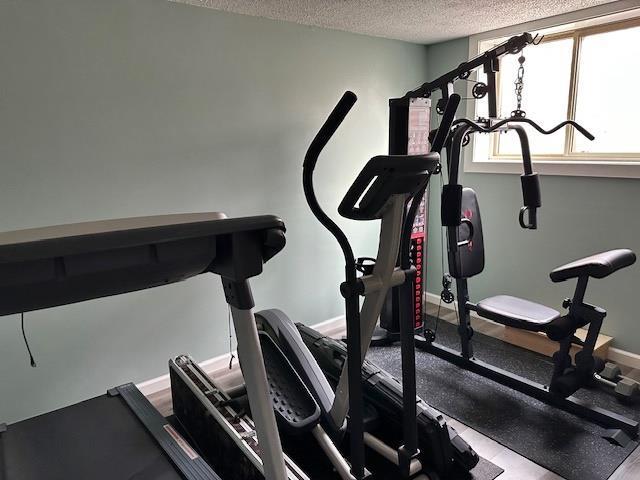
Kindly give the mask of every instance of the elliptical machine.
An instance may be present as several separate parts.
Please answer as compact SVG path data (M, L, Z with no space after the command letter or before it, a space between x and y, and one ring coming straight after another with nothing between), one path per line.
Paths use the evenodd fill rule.
M295 323L278 309L260 311L256 317L272 402L282 436L291 437L310 432L322 449L338 476L344 480L358 480L366 478L445 478L456 469L468 470L477 464L479 458L435 410L416 398L414 348L406 353L413 368L403 374L404 390L400 392L396 381L378 371L378 390L384 389L387 395L378 395L378 403L367 401L367 423L363 395L363 375L372 376L370 369L362 369L368 347L384 300L389 290L415 277L414 266L396 266L405 217L405 205L422 194L432 174L440 169L439 154L373 157L363 168L339 205L338 211L343 217L360 221L381 220L380 240L377 259L357 259L345 234L322 209L315 196L313 174L319 155L356 101L354 93L346 92L312 142L304 160L303 183L306 199L313 213L337 240L343 252L345 264L345 280L339 287L345 302L348 343L345 357L335 359L334 389L303 339ZM214 386L193 362L183 356L170 362L175 414L202 450L211 454L205 456L219 471L231 463L227 456L233 449L225 449L221 459L218 443L222 435L214 435L206 425L212 418L245 456L234 470L234 479L263 478L259 447L252 434L252 427L240 406ZM286 471L282 479L307 478L290 458L285 456ZM442 131L448 132L459 98L454 98L449 109L449 122ZM376 455L376 461L365 463L365 446ZM370 418L396 411L396 415L374 423ZM349 462L342 456L344 437L348 437ZM239 355L241 366L248 361L241 349ZM395 429L389 427L403 417L402 425ZM364 297L362 308L358 299Z

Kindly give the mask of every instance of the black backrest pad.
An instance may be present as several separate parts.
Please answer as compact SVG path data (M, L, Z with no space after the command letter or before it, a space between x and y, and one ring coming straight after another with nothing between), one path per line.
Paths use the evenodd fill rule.
M380 218L382 209L392 195L399 194L412 194L418 191L423 184L427 182L430 175L437 169L439 162L439 155L435 153L424 155L398 156L376 156L367 163L349 189L339 206L338 211L344 217L356 220L371 220Z
M477 196L473 189L466 187L462 189L461 218L466 218L471 221L473 228L473 236L471 242L468 244L460 246L449 252L449 272L454 278L459 279L468 278L483 272L485 261L483 235L480 211ZM455 230L457 243L469 239L469 226L462 224L457 227L450 227Z
M213 272L234 280L242 280L261 273L263 262L284 247L284 225L277 217L267 216L229 219L218 213L201 213L120 219L0 233L0 315L5 315L68 304L106 296L120 294L175 282L206 272ZM273 235L272 231L280 232L280 240Z

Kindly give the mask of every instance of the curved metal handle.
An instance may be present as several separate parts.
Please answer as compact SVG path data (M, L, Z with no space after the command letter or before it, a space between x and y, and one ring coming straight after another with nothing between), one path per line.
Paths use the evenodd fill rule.
M524 206L520 209L519 216L519 222L520 226L524 229L530 229L534 230L537 229L537 208L533 207ZM529 211L528 222L525 222L525 214Z
M533 120L526 118L513 120L529 124L542 134L547 135L551 134L557 131L561 128L565 126L572 126L577 130L584 136L592 142L595 138L592 134L578 123L571 120L567 120L562 122L558 124L554 127L549 130L545 130L535 122Z
M529 118L523 117L510 117L497 122L489 127L485 127L477 123L465 118L461 118L454 121L452 125L463 124L467 125L476 131L484 133L490 133L499 129L509 123L526 123L530 125L539 132L545 135L553 134L561 128L568 125L573 127L590 140L594 140L595 137L587 130L575 121L567 120L562 122L550 129L546 130Z
M465 225L467 226L469 230L469 234L467 239L459 242L457 244L458 247L460 247L468 245L472 242L474 234L474 228L473 224L469 218L463 217L460 221L460 226Z
M352 91L346 91L327 118L325 122L314 138L307 151L303 165L305 169L309 168L312 170L314 169L319 155L328 142L341 124L357 100L357 96Z
M347 90L343 95L328 117L308 148L303 164L303 188L306 200L313 214L319 221L336 239L342 249L345 260L346 282L356 282L355 260L352 248L344 231L327 215L318 202L313 185L313 174L319 155L338 128L357 100L356 94Z

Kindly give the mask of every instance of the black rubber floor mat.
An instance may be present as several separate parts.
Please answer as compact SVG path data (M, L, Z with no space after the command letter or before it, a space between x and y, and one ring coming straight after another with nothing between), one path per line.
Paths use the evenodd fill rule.
M480 462L471 470L470 475L470 480L493 480L500 476L504 471L504 470L491 462L480 456ZM460 478L464 478L462 475Z
M601 437L604 429L587 421L549 406L478 375L461 369L432 355L417 350L416 354L418 394L433 407L454 418L546 468L569 480L606 480L639 444L634 441L625 448L614 446ZM538 382L547 383L551 374L551 359L482 334L474 333L475 357ZM634 419L640 419L640 405L623 405L610 393L597 389L589 390L583 389L575 396ZM395 376L401 377L400 350L398 346L372 348L368 355L369 359ZM438 343L454 348L459 347L455 325L442 321L438 325Z

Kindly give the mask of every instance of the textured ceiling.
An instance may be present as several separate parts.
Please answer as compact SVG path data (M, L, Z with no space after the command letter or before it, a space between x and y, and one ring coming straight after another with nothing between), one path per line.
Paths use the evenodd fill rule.
M171 0L181 3L185 3L238 13L370 35L427 44L465 36L585 8L610 2L612 0Z

